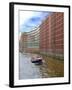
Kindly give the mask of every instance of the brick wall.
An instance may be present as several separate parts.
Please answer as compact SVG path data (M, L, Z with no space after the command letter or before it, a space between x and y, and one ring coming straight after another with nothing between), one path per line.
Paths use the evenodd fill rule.
M61 56L62 55L63 56L64 51L63 53L64 47L64 18L63 13L59 12L55 12L53 13L44 20L40 26L40 51L44 53L55 55L60 55Z

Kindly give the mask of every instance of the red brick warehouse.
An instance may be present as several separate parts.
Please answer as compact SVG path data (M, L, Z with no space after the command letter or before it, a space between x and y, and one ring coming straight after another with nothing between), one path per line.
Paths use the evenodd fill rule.
M62 12L55 12L51 13L45 20L44 19L41 25L40 26L40 51L45 54L55 56L63 57L64 53L64 13Z

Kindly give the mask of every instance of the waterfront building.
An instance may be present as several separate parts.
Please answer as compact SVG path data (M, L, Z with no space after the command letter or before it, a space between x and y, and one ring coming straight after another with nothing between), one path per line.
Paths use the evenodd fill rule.
M28 38L27 32L25 32L21 33L21 34L19 42L19 50L22 52L26 52L27 46L27 36Z
M27 51L30 52L35 52L39 51L39 36L40 30L39 32L39 27L35 27L34 29L29 32L28 32L27 45Z
M64 14L61 12L54 12L46 18L42 23L40 26L40 52L41 52L48 55L57 56L63 57L64 49Z

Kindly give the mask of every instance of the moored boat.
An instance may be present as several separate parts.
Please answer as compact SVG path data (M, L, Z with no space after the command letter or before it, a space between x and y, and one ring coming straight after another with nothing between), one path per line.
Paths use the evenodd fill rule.
M38 64L42 64L42 57L33 57L31 61L33 63Z

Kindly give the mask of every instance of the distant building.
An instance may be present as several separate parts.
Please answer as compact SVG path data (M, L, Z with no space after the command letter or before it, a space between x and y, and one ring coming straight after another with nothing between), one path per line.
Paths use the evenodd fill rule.
M54 12L46 18L42 23L40 26L40 47L39 45L40 49L40 53L41 52L45 54L57 56L59 56L63 57L64 49L64 14L61 12Z
M28 36L26 32L25 32L21 34L19 42L19 48L21 52L26 52L27 46L27 36Z
M39 33L39 27L35 27L37 28L33 28L35 29L29 32L28 33L27 44L27 48L28 52L35 52L39 51L39 35L40 31Z
M31 32L26 32L22 33L19 41L19 48L21 52L35 52L39 51L39 27L35 27L37 28L33 28L35 29L30 31Z

